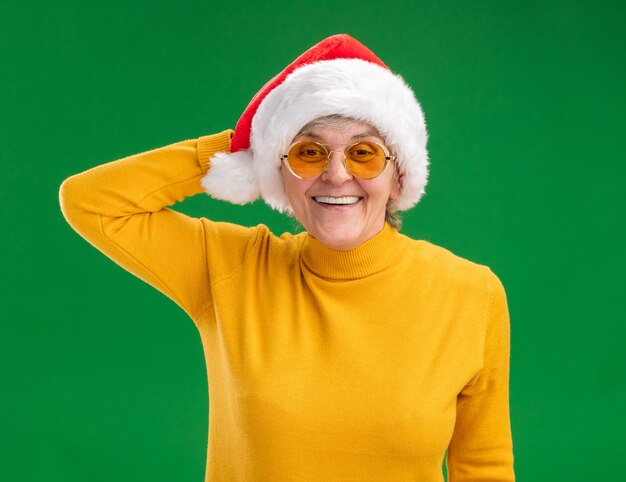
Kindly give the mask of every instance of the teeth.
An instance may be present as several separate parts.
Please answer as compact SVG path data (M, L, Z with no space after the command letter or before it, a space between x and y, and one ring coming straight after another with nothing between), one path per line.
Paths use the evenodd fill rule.
M329 204L353 204L359 201L360 198L355 196L335 197L318 196L313 198L318 202Z

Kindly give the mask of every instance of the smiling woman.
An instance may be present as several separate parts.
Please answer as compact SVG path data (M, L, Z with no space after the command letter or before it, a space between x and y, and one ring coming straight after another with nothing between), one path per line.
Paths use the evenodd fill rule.
M311 236L330 247L337 249L353 249L383 230L388 203L397 198L400 190L400 179L393 160L385 162L385 153L370 147L384 142L374 127L362 121L340 118L343 125L339 128L330 120L322 118L311 123L296 136L294 142L306 142L302 148L310 149L310 142L319 142L323 147L328 146L328 150L320 153L318 149L306 155L316 159L321 157L322 163L316 175L303 179L298 177L290 168L291 154L284 158L282 173L285 188L293 214ZM361 171L366 169L363 165L373 164L376 170L371 173L374 177L367 179L358 178L348 160L351 155L358 158L352 163L361 163Z
M344 115L332 114L315 119L303 126L296 136L296 139L310 137L316 138L314 129L317 127L323 127L338 130L343 130L352 127L355 123L360 122L355 119ZM386 150L378 153L379 157L385 156L384 165L380 160L376 163L369 162L369 165L377 166L374 171L370 172L365 176L356 173L357 177L368 179L373 178L380 174L379 170L386 169L388 163L396 158ZM388 201L385 212L385 219L394 229L399 230L402 224L401 217ZM358 137L373 137L381 140L382 145L374 148L382 147L384 150L387 143L384 137L375 127L368 124L368 128L363 132L358 134ZM400 177L397 171L397 166L394 162L394 175L400 181ZM363 166L362 160L357 158L353 163L353 167L360 163ZM346 169L350 169L347 156L344 152L344 159L346 162ZM297 177L301 177L296 174L292 172ZM329 155L328 150L326 149L327 155ZM302 176L307 178L312 176ZM289 167L289 163L285 164Z
M444 248L400 234L396 211L408 210L422 198L428 175L427 136L422 110L410 87L367 48L348 35L337 35L321 41L290 64L255 95L233 129L183 141L88 169L63 181L60 192L61 207L69 225L110 258L166 295L184 309L198 328L205 354L210 404L206 481L406 481L441 482L444 456L450 481L514 481L513 454L509 415L509 321L505 290L491 269L459 257ZM214 197L241 204L261 198L274 208L298 219L307 232L276 236L264 225L249 227L187 216L167 207L204 191Z

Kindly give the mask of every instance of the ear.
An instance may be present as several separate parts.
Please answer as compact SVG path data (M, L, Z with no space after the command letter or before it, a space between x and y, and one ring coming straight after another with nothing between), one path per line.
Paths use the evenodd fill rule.
M402 189L402 185L404 177L404 172L399 172L394 168L394 174L391 182L392 182L389 198L390 200L394 200L398 198Z

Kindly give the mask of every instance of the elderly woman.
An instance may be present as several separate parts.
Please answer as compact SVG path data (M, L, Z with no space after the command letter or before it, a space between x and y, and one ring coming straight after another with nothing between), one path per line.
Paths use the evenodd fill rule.
M68 178L61 186L60 199L64 215L73 228L104 254L172 299L190 316L200 332L206 359L210 404L206 481L441 481L444 456L450 481L514 481L512 443L509 416L509 320L504 287L489 268L458 257L442 247L401 235L397 211L411 208L422 196L427 177L426 131L421 109L411 89L365 46L345 35L336 35L312 47L262 88L242 115L235 129L184 141L99 166ZM217 198L240 204L263 198L271 207L294 216L306 232L276 236L263 225L248 227L186 216L166 207L204 191Z

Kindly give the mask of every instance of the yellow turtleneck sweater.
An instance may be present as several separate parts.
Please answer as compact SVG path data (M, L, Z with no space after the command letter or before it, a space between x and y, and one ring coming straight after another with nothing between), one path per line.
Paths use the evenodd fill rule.
M175 301L192 319L199 331L205 353L210 405L206 481L360 481L443 481L442 464L446 450L449 481L514 481L513 460L509 412L509 320L504 287L490 269L466 260L428 242L409 239L388 226L353 251L333 250L306 234L276 236L262 225L253 228L189 217L166 207L203 191L200 184L213 152L229 150L230 131L188 140L95 167L64 180L59 194L63 214L74 229L104 254Z

